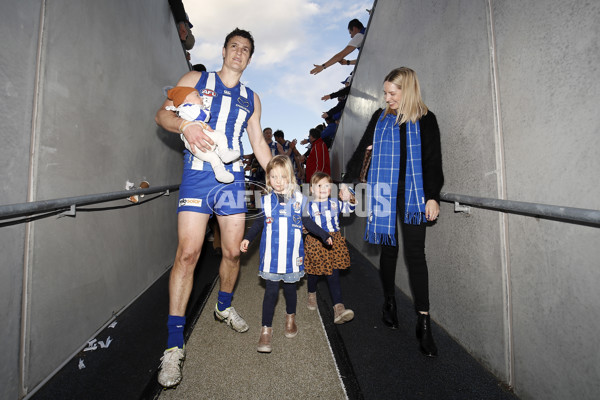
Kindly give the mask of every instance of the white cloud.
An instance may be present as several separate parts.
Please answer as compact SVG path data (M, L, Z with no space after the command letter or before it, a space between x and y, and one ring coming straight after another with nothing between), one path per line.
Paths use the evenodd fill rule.
M351 72L351 67L335 65L316 76L308 74L314 63L322 63L346 46L350 38L347 31L347 22L357 17L366 25L369 17L365 10L372 7L373 0L222 0L218 1L200 0L184 0L186 11L194 26L192 30L196 39L196 45L191 51L192 63L202 63L210 70L219 70L222 64L222 47L226 35L237 27L250 31L255 39L256 51L241 80L259 94L263 107L263 124L284 130L288 139L305 137L309 128L323 121L320 117L322 113L335 105L335 100L324 102L319 99L324 95L338 90L344 86L340 83ZM357 57L356 51L350 58ZM246 144L245 151L250 152Z
M208 64L221 63L221 50L216 51L212 46L207 50L204 43L217 44L222 48L224 37L236 27L250 31L255 39L256 51L253 57L253 63L256 68L286 63L292 55L304 46L309 46L306 28L313 17L319 13L320 7L314 2L303 0L226 0L212 3L188 0L184 2L189 17L194 26L192 30L196 39L196 45L191 52L194 59L203 60Z

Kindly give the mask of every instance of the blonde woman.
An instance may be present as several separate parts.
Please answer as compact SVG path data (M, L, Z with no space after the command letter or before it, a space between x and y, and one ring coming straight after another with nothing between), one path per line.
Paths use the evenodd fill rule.
M402 67L393 70L385 77L383 86L386 108L375 112L353 156L348 163L344 180L349 183L358 178L366 148L372 144L372 157L367 179L367 199L368 219L364 240L381 246L380 271L385 299L382 311L382 320L389 328L398 329L398 322L395 295L395 276L398 253L398 230L402 235L402 241L417 318L416 332L422 354L432 357L437 356L438 351L432 336L429 313L428 271L425 256L425 240L426 226L437 220L440 211L439 202L440 191L444 183L439 129L435 115L427 108L421 97L419 82L416 73L410 68Z

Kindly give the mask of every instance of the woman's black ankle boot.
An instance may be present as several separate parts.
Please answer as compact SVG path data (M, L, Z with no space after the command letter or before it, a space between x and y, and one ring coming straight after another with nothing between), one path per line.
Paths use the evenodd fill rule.
M382 320L384 324L392 329L398 329L399 326L397 314L397 308L396 303L395 296L386 296L382 311Z
M430 357L436 357L438 353L432 334L432 332L429 314L424 314L418 313L418 317L416 329L416 335L420 342L420 349L423 354Z

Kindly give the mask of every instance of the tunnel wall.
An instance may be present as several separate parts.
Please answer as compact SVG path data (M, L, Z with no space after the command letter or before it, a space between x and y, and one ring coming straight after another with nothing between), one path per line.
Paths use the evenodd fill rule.
M417 71L425 104L436 114L440 126L445 180L443 192L600 210L600 190L597 184L600 120L596 109L600 101L600 85L598 80L600 3L550 0L540 2L377 0L332 153L332 173L340 178L374 110L384 106L382 91L383 76L396 67L407 66ZM535 399L593 398L600 388L600 345L589 341L600 329L600 269L600 230L596 227L473 208L470 214L455 213L453 204L442 202L440 220L428 229L426 249L430 278L431 313L435 321L522 398ZM353 225L344 231L351 243L378 266L378 248L363 241L365 218L355 218ZM411 295L401 255L395 282L404 293Z
M32 1L4 2L0 5L1 59L0 77L3 145L0 149L2 176L1 205L125 190L127 180L137 185L145 179L153 186L171 185L179 183L182 165L180 138L157 128L153 116L164 100L163 87L174 84L188 69L167 1ZM177 242L176 221L177 192L132 207L124 200L83 207L74 216L53 216L1 227L0 311L3 322L0 331L4 341L3 361L0 365L0 399L20 398L33 391L78 351L119 312L161 276L172 264ZM102 211L90 210L97 207L110 208Z

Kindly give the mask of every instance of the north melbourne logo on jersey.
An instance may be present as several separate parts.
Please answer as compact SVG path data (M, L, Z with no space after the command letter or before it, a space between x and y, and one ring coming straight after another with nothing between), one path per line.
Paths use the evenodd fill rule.
M239 104L244 107L249 107L250 105L250 104L249 100L243 97L238 97L237 101L238 103Z
M238 97L237 100L237 107L238 107L244 110L245 112L250 113L249 106L250 108L250 101L246 98L242 97Z

